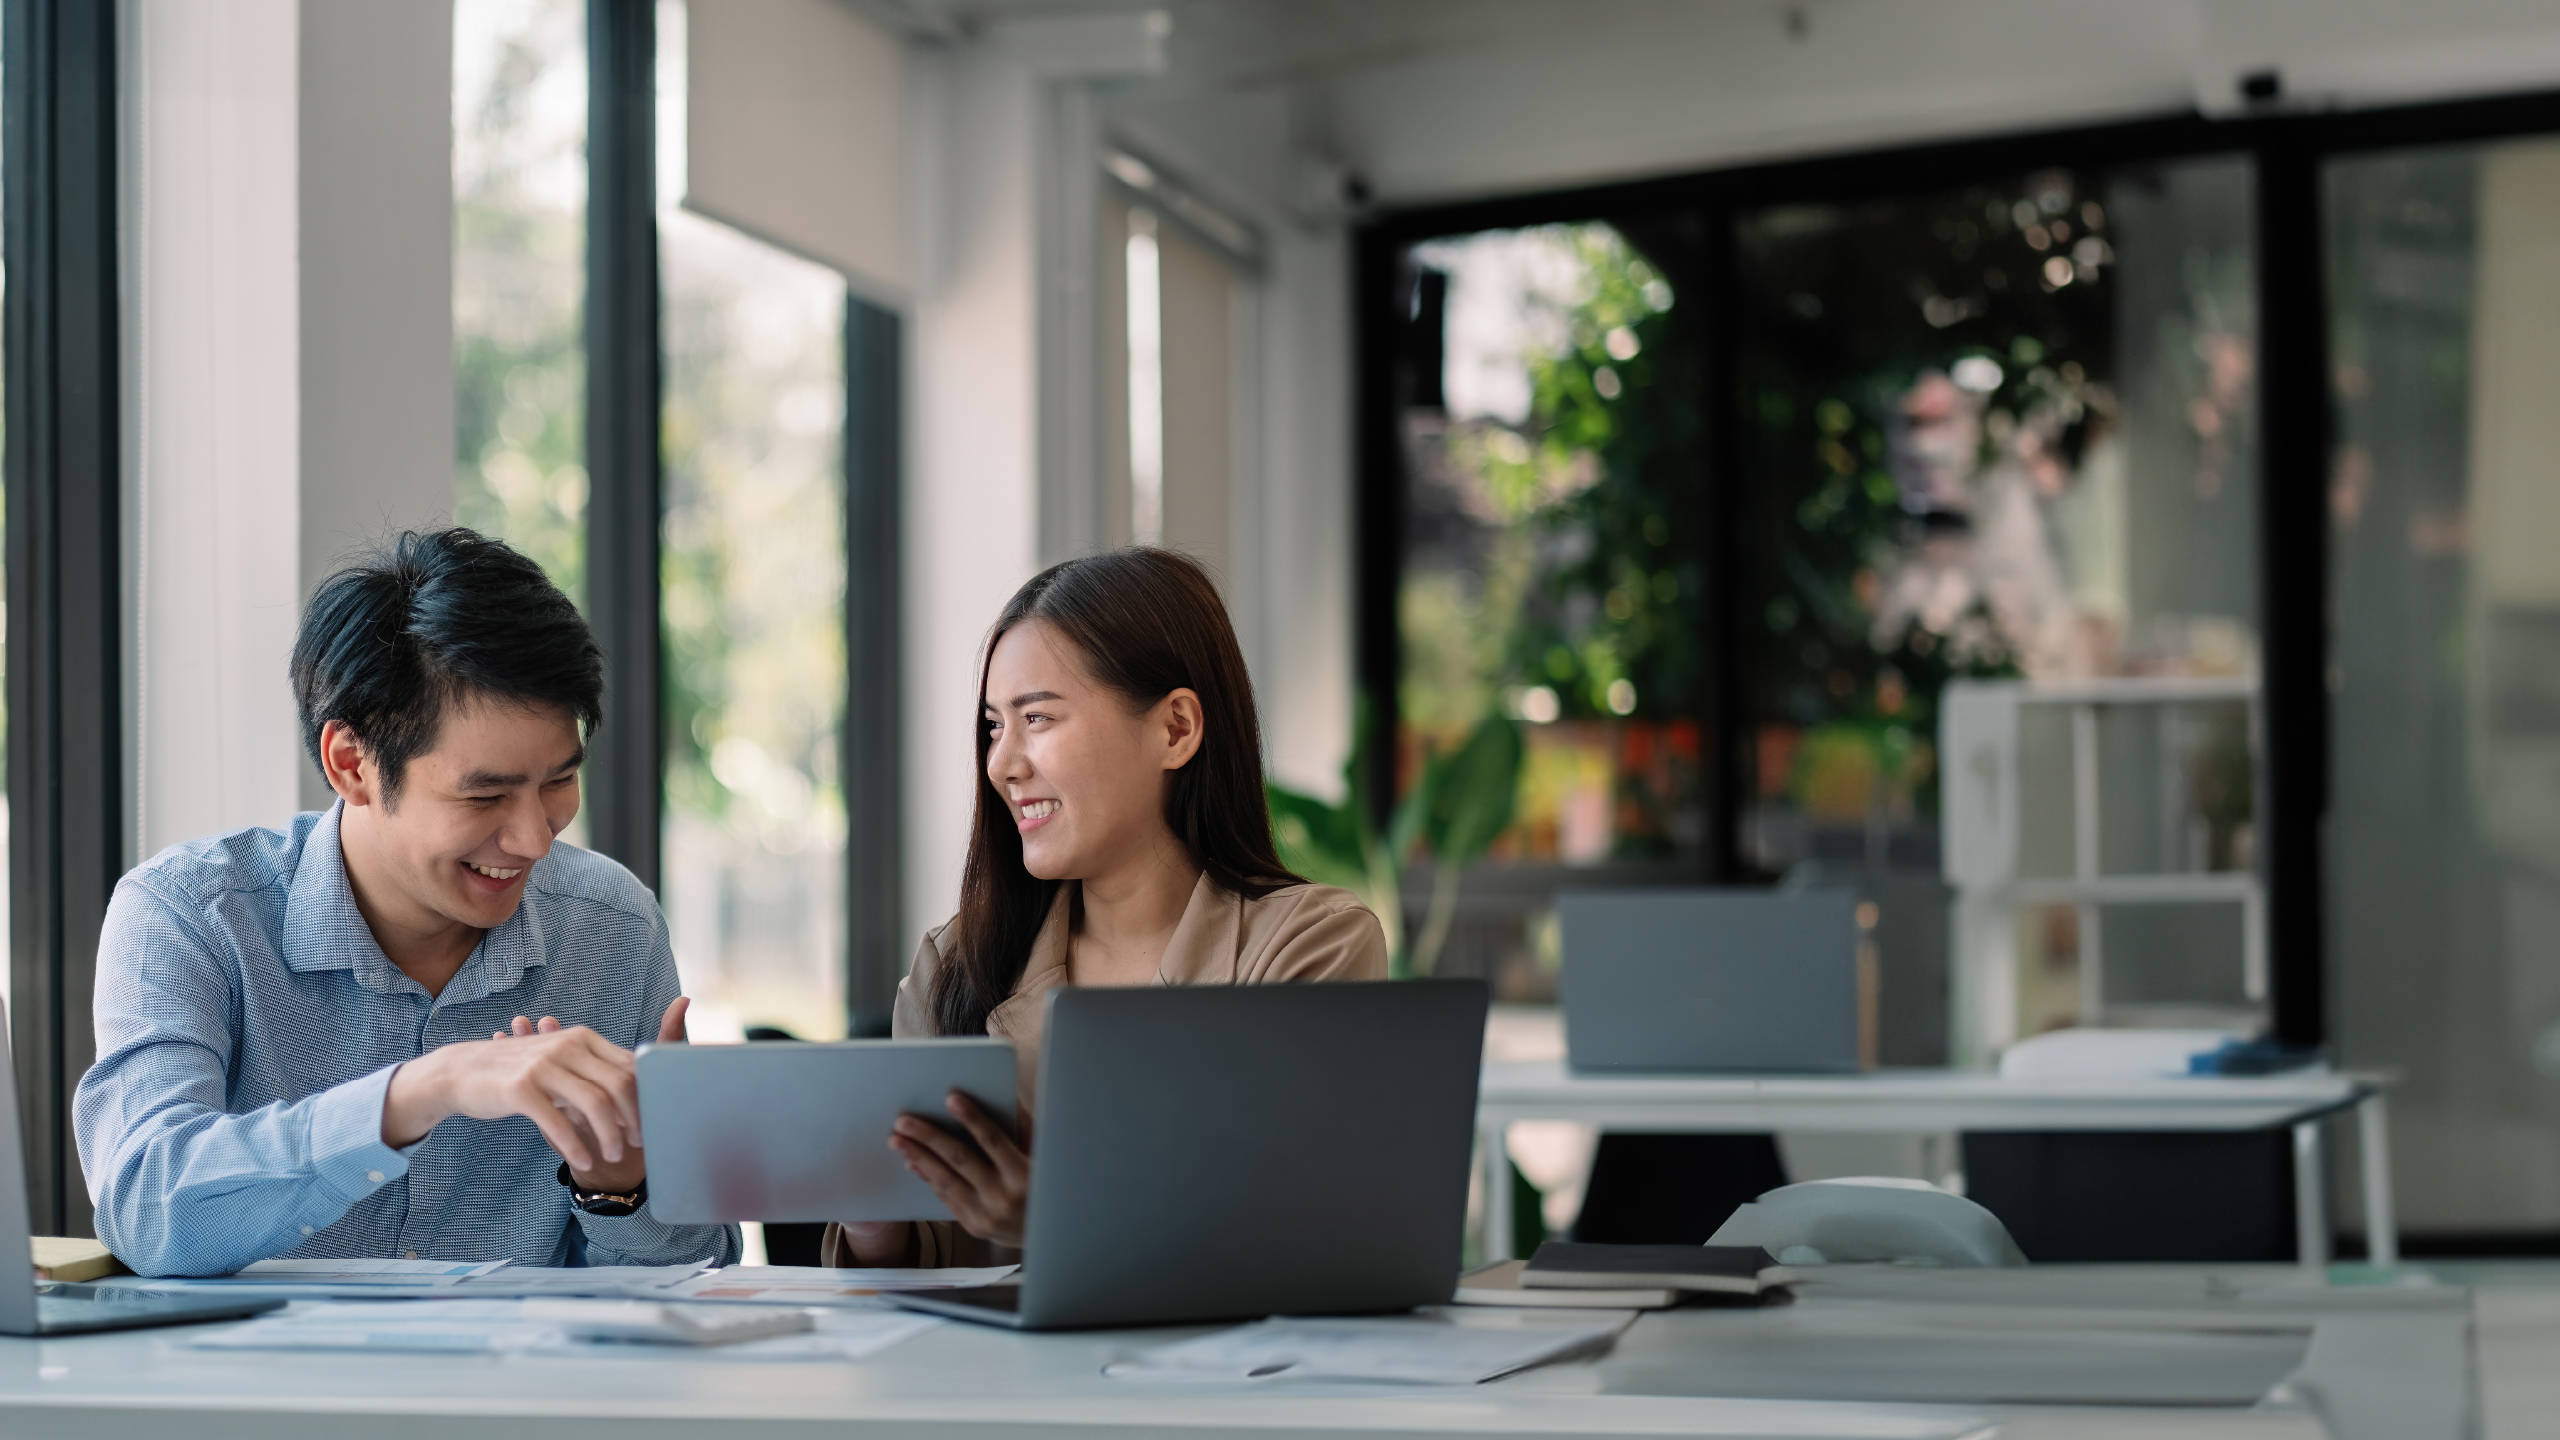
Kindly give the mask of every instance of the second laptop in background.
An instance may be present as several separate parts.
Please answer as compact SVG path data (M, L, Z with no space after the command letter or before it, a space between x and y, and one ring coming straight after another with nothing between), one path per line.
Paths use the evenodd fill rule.
M1856 921L1852 894L1838 890L1648 889L1564 892L1557 897L1563 956L1561 990L1569 1063L1577 1070L1835 1072L1859 1069Z

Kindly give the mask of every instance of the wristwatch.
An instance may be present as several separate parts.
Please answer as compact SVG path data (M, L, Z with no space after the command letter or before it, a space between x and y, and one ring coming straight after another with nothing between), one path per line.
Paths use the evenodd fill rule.
M647 1188L645 1177L628 1193L619 1193L582 1190L576 1185L566 1160L559 1164L556 1175L559 1183L570 1190L572 1206L583 1213L603 1217L620 1217L634 1214L646 1200Z

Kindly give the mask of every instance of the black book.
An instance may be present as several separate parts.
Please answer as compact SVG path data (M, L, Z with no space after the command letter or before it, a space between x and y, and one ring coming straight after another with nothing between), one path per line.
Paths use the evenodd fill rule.
M1520 1276L1521 1285L1532 1288L1655 1288L1755 1296L1768 1286L1784 1282L1786 1273L1765 1250L1751 1246L1598 1244L1549 1241L1541 1245Z

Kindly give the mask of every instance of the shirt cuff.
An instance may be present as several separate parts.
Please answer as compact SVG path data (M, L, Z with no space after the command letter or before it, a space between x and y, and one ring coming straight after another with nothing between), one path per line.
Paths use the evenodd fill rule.
M380 1140L388 1087L399 1065L395 1064L320 1093L309 1101L309 1148L313 1166L322 1180L351 1204L391 1180L405 1174L414 1146L397 1151Z

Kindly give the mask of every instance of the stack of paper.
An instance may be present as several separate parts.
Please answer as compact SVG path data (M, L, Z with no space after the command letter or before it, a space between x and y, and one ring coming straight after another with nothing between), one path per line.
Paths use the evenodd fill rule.
M1478 1383L1539 1364L1604 1348L1633 1318L1626 1314L1453 1311L1352 1319L1275 1318L1158 1348L1106 1367L1105 1373L1118 1378L1179 1383L1208 1383L1281 1379L1465 1385Z

